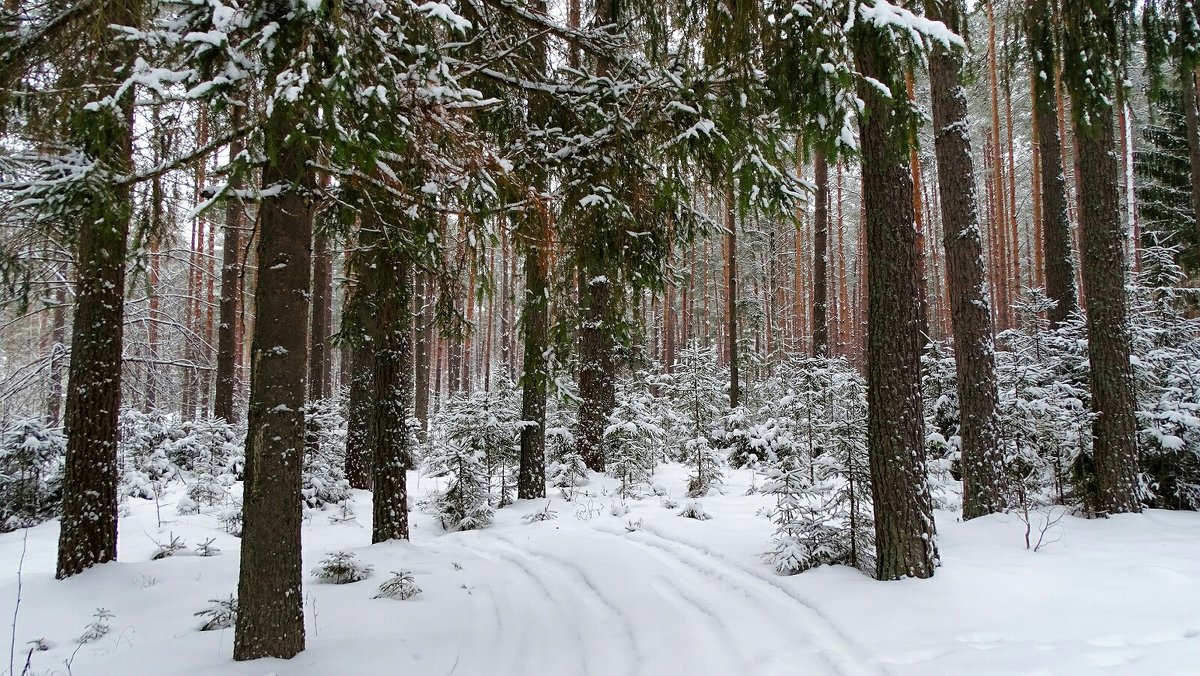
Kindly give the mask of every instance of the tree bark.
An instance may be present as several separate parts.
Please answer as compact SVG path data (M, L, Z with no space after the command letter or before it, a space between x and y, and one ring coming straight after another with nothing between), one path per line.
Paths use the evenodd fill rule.
M277 100L264 128L265 160L262 169L262 188L278 190L264 197L260 206L257 272L243 506L243 527L233 659L246 660L267 657L290 658L304 649L305 637L301 572L302 463L305 441L305 407L311 278L312 213L309 198L315 186L307 162L313 154L310 141L296 130L307 114L304 101ZM305 36L302 25L290 17L290 4L272 0L263 8L264 20L279 23L271 68L280 69Z
M975 186L966 92L962 84L962 55L957 51L938 46L929 57L934 139L954 342L954 352L961 413L960 431L963 490L962 518L969 519L1005 509L1004 458L998 443L998 399L991 314L985 288L985 274ZM951 31L960 32L965 26L963 0L925 0L926 15L932 20L943 21Z
M739 368L738 359L737 284L738 278L736 261L737 233L736 199L734 182L731 177L726 187L726 216L725 220L726 238L725 246L726 250L726 297L725 301L727 317L727 353L730 372L730 385L729 394L730 408L735 409L739 406L740 396Z
M1035 66L1034 99L1041 181L1041 229L1046 296L1058 304L1047 313L1053 327L1061 326L1078 308L1076 273L1073 262L1068 203L1055 76L1057 58L1052 36L1054 17L1049 0L1030 0L1026 25Z
M1200 239L1200 97L1196 83L1196 73L1188 67L1181 75L1183 86L1183 99L1188 145L1188 153L1190 165L1191 189L1191 197L1198 239Z
M909 156L909 132L901 117L901 102L884 96L874 84L862 83L858 94L865 104L865 113L860 119L868 283L868 442L874 503L878 579L888 580L906 577L931 578L938 560L930 494L926 479L922 399L920 385L920 337L918 327L917 252ZM855 52L860 72L899 93L904 91L900 54L880 30L866 23L855 26Z
M332 257L329 250L329 239L325 233L317 232L314 237L312 263L312 300L309 359L309 393L307 398L311 401L321 399L331 396L330 380L331 370L331 352L329 344L332 322Z
M814 154L814 181L816 185L814 216L813 290L812 323L813 355L817 357L829 357L829 325L827 316L828 296L828 243L830 195L827 158L823 150L816 150Z
M371 463L374 456L372 430L375 359L375 345L373 340L365 339L375 334L375 285L379 278L371 273L371 259L375 238L375 227L370 217L364 217L365 221L359 231L357 246L351 258L350 271L353 281L342 316L342 333L353 337L350 341L350 358L352 363L348 394L345 475L352 488L369 490L372 485Z
M377 239L378 249L374 256L375 263L370 274L377 277L373 285L376 295L374 333L371 343L375 344L373 382L373 414L371 418L373 497L372 543L409 538L406 472L412 465L412 438L406 425L412 400L412 356L410 339L411 331L412 273L404 253L393 249L388 243L394 238Z
M588 277L580 272L580 295L583 315L579 335L580 353L579 392L580 399L577 441L580 454L589 470L604 472L606 461L603 444L603 435L615 398L615 381L613 351L614 341L610 302L610 283L606 276L598 274Z
M1105 0L1084 0L1064 6L1067 41L1064 73L1072 99L1072 113L1078 157L1078 186L1080 191L1081 261L1084 298L1087 318L1093 421L1093 454L1096 483L1095 508L1102 513L1140 512L1138 496L1135 404L1127 311L1125 242L1120 216L1119 170L1114 133L1115 66L1103 56L1116 52L1116 45L1108 44L1101 28L1114 19L1112 6Z
M214 415L230 423L237 423L237 412L234 405L234 399L237 382L236 363L238 354L242 348L236 339L241 290L242 263L241 258L243 245L241 232L244 222L244 205L235 193L244 185L239 173L235 173L230 179L223 232L221 285L218 327L217 368L214 401ZM231 160L241 154L244 148L240 139L230 143L229 150ZM234 120L241 117L235 113Z
M117 552L118 419L121 396L121 364L124 316L125 263L132 207L130 189L124 185L109 183L90 188L83 202L77 240L75 309L65 413L67 443L56 573L59 580L82 572L94 565L115 560ZM116 98L111 104L80 111L74 122L75 130L84 141L83 152L96 162L100 175L123 176L132 172L133 88L120 95L115 84L94 92L99 100ZM96 73L105 78L129 66L137 52L130 42L113 39L97 47ZM97 20L97 32L110 25L135 26L141 12L136 2L120 2L107 5Z

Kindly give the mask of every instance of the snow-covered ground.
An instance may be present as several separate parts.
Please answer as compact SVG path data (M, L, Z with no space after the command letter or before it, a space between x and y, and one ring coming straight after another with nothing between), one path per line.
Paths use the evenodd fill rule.
M1036 553L1024 549L1024 524L1014 515L999 515L963 524L950 512L937 513L943 564L933 579L879 583L850 568L825 567L792 577L779 577L760 561L772 528L759 512L772 504L766 496L744 495L752 474L734 471L721 495L703 500L711 521L681 518L654 498L628 502L629 513L615 517L611 480L597 477L573 503L552 496L553 520L529 523L521 517L546 507L545 500L500 509L491 528L447 535L430 516L414 511L412 542L369 546L370 495L356 492L357 523L330 523L331 511L313 513L304 528L305 571L310 571L330 551L349 550L376 570L370 580L342 586L306 579L307 650L291 660L231 661L232 630L200 632L196 612L236 590L238 541L219 527L215 514L175 517L174 500L166 500L160 529L154 503L134 499L120 525L120 560L63 582L53 580L57 523L0 536L0 617L10 618L18 595L18 565L25 552L15 633L15 671L21 673L30 641L43 638L50 649L32 654L32 674L404 674L669 675L738 674L1194 674L1200 672L1200 514L1157 511L1092 521L1066 516L1046 534L1053 542ZM392 570L411 570L423 592L409 601L372 599ZM112 612L109 634L84 646L76 642L99 606ZM678 495L686 482L684 468L662 467L655 480ZM168 559L149 561L156 545L175 535L190 548ZM210 537L222 551L214 557L195 556L190 549ZM409 486L419 499L433 484L413 473ZM9 640L8 619L0 620L0 635Z

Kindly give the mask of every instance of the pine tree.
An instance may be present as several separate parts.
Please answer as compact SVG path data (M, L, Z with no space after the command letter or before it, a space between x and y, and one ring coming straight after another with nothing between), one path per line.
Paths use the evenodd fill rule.
M1104 513L1140 511L1136 476L1137 464L1135 405L1130 358L1130 343L1125 286L1126 268L1123 228L1119 217L1118 162L1115 148L1113 103L1118 87L1118 65L1124 57L1121 28L1133 15L1128 3L1111 0L1085 0L1064 5L1064 77L1072 98L1072 115L1079 156L1082 207L1080 217L1082 248L1081 260L1088 326L1092 403L1096 417L1093 427L1097 504Z
M963 490L963 517L969 520L1004 508L1003 463L996 437L997 394L990 308L985 290L982 248L970 140L966 93L962 85L963 51L949 45L935 46L929 58L935 149L938 165L938 182L954 338L959 402L962 410L960 429ZM926 0L925 9L931 19L944 21L949 30L961 33L965 28L965 3L960 0Z

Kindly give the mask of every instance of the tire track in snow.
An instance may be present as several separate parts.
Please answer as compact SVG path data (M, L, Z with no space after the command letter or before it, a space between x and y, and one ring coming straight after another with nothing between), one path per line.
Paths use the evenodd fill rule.
M589 598L602 609L604 614L613 620L612 624L621 629L622 645L605 651L605 655L627 655L630 659L624 673L637 674L643 661L644 652L633 629L633 619L604 595L591 577L580 567L572 561L541 551L534 552L521 547L519 543L493 534L491 539L507 547L509 551L530 561L540 570L550 568L564 583L567 597ZM601 623L590 635L590 637L612 635ZM577 647L581 652L587 650L589 642L584 641ZM602 674L611 674L614 670L602 670Z
M494 551L493 554L519 570L524 577L531 581L538 591L540 596L550 601L556 609L556 613L562 620L564 625L570 627L570 633L576 641L576 645L583 646L586 642L582 625L572 613L570 608L562 602L560 595L554 593L541 577L526 562L530 559L511 546L504 544L508 552ZM578 673L589 675L593 673L588 658L587 651L581 649L575 652L579 659L581 669ZM497 539L498 542L504 543L507 541Z
M820 649L818 654L840 674L881 674L886 672L879 664L866 662L858 656L864 652L840 631L833 622L799 594L763 573L751 570L718 552L667 536L660 530L649 525L643 525L639 532L649 533L653 538L601 528L597 530L624 541L637 543L664 553L678 563L709 579L723 580L750 598L765 601L765 606L774 606L791 625L798 622Z

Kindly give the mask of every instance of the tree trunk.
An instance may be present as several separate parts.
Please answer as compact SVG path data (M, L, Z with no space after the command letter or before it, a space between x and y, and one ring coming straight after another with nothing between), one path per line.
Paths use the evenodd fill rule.
M814 233L812 325L813 355L817 357L829 357L829 332L827 315L828 279L828 243L830 195L827 158L823 150L817 150L814 154L814 181L816 185L814 216Z
M374 334L371 342L375 345L371 428L373 459L373 502L372 543L409 538L406 472L412 465L412 440L407 427L408 412L412 401L412 384L411 377L412 357L410 339L411 330L412 274L404 253L391 249L388 243L392 238L383 237L376 241L381 246L372 258L376 261L370 274L378 278L372 285L376 294Z
M1078 309L1078 297L1072 251L1067 191L1055 80L1057 58L1051 28L1055 22L1050 0L1030 0L1026 24L1032 54L1036 70L1034 81L1034 103L1040 164L1041 229L1046 296L1058 304L1047 313L1052 327L1058 327Z
M1200 95L1197 90L1196 81L1196 73L1190 69L1180 75L1183 85L1183 99L1188 145L1188 153L1190 165L1191 189L1191 198L1198 240L1200 237Z
M414 332L414 376L415 380L414 391L414 415L420 423L422 434L428 430L429 416L430 362L430 347L432 340L433 275L426 272L418 272L415 278L415 286L413 316L417 320Z
M614 339L610 303L610 281L603 275L586 276L581 272L579 281L582 310L582 320L579 334L580 354L578 432L577 436L579 452L588 469L604 472L606 461L603 444L603 432L607 425L615 397L615 381L613 351Z
M888 580L906 577L931 577L938 560L930 494L926 477L920 370L920 343L916 280L917 255L909 155L909 129L901 118L902 101L886 98L875 85L864 83L858 88L867 113L860 121L868 276L868 440L875 515L878 579ZM856 26L856 56L861 73L899 93L904 91L900 55L878 28L862 23Z
M929 57L934 138L953 331L956 372L961 411L961 457L963 489L962 518L969 519L1000 511L1005 507L1004 457L998 444L997 391L992 321L986 292L966 94L962 81L962 54L938 46ZM925 0L926 16L945 23L951 31L960 32L965 26L963 0Z
M372 484L371 466L373 454L372 418L374 414L374 402L375 342L367 339L376 333L375 287L379 277L371 273L371 250L376 240L376 227L370 217L364 217L365 221L359 231L357 246L351 258L350 271L354 283L349 293L342 315L342 333L350 337L350 358L352 363L348 393L345 474L350 486L357 489L370 489Z
M314 235L312 266L312 300L309 363L309 389L308 400L313 401L331 396L330 380L331 370L331 352L329 344L332 322L332 257L329 250L329 239L326 234L319 232ZM323 176L322 183L327 182Z
M223 240L221 284L218 331L217 368L214 401L214 415L230 423L237 423L237 413L234 402L237 379L236 367L237 355L242 346L238 342L236 332L240 304L242 267L241 258L243 245L241 231L244 221L244 204L235 194L244 184L239 174L230 177L230 194L227 199ZM240 155L244 148L240 139L230 143L229 150L231 159ZM241 115L234 115L235 125Z
M1101 28L1114 19L1112 6L1105 0L1082 0L1064 7L1066 39L1064 74L1072 99L1072 114L1078 158L1078 185L1080 192L1081 265L1088 331L1088 345L1093 413L1093 454L1096 483L1095 508L1102 513L1139 512L1135 407L1127 310L1124 233L1120 218L1119 169L1113 129L1116 67L1107 57L1117 51L1117 46L1110 43Z
M129 187L114 183L99 183L84 199L78 225L75 307L65 413L66 451L56 575L59 580L82 572L94 565L115 560L117 552L118 418L121 396L121 366L124 314L125 262L132 207ZM124 176L132 172L133 88L118 96L117 86L109 86L96 93L98 100L120 97L110 104L80 111L74 122L76 137L85 139L83 152L96 162L98 175ZM131 42L112 39L97 48L95 72L106 78L121 69L128 68L136 52ZM135 26L141 12L135 2L107 4L97 19L97 31L108 25Z
M731 177L726 187L726 216L725 220L726 236L725 246L726 250L726 297L725 301L726 307L728 332L727 341L727 353L730 372L730 385L729 394L730 408L735 409L739 406L740 392L738 354L737 295L737 269L736 262L737 224L734 182Z
M243 507L243 528L234 649L235 661L269 657L290 658L304 649L305 637L301 572L302 463L305 441L305 414L312 227L309 197L315 187L311 171L305 166L313 150L295 130L307 113L299 108L306 103L277 100L264 128L266 162L262 168L262 188L284 188L263 198L260 207L254 323ZM290 4L268 3L264 20L276 20L281 26L275 35L277 53L289 53L303 37L303 28L289 17Z
M525 251L525 286L521 320L524 339L524 365L522 379L522 421L528 424L521 429L520 440L521 449L518 482L518 497L524 500L545 497L545 422L547 391L550 374L546 357L548 348L548 295L549 289L547 248L549 244L549 235L544 207L540 207L522 216L522 225L527 226L518 234L517 245Z

